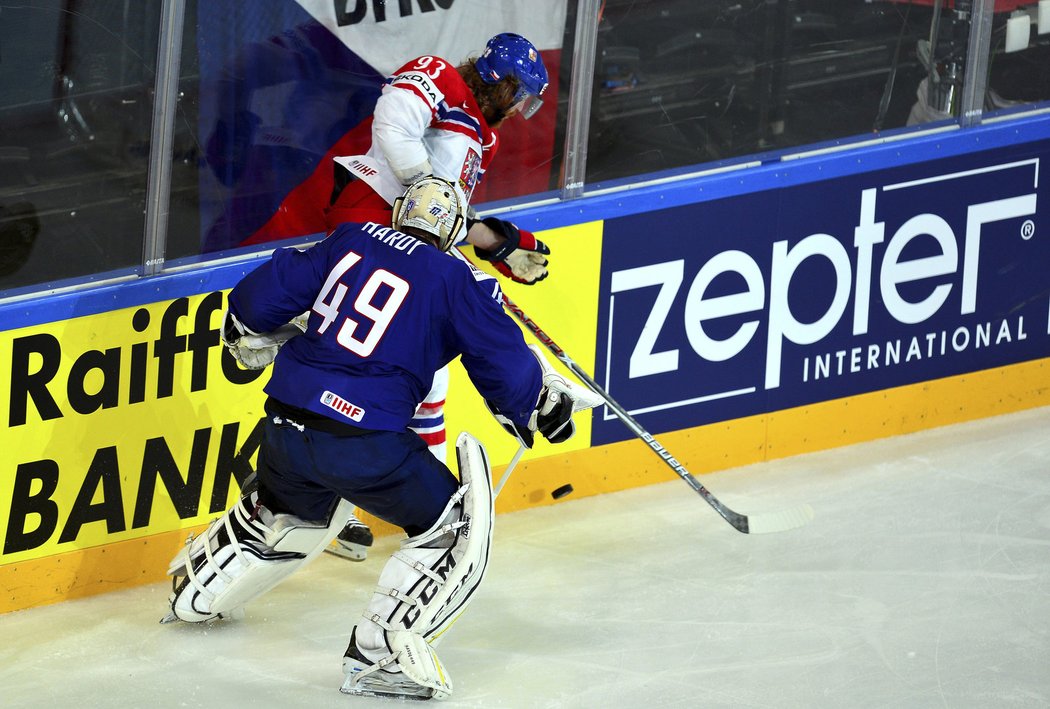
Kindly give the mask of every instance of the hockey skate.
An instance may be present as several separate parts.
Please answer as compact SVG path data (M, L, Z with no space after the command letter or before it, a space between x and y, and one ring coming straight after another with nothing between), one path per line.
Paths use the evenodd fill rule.
M414 700L444 699L451 695L452 688L451 683L433 651L420 635L402 631L391 634L393 653L375 662L367 659L357 646L355 627L343 659L343 668L346 678L340 690L343 694Z
M333 542L326 549L329 553L355 561L363 561L367 558L368 548L372 546L374 541L373 533L368 526L359 520L356 516L352 516Z
M246 616L246 610L242 607L218 614L202 622L208 624L221 620L242 621ZM172 611L168 611L165 616L161 618L160 623L165 624L180 622L182 620Z

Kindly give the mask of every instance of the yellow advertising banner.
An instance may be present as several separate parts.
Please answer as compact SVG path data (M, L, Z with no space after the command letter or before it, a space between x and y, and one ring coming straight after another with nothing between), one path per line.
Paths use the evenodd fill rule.
M236 498L242 482L255 470L268 371L241 370L220 342L219 331L227 291L213 292L0 332L0 401L6 402L4 424L0 432L0 567L200 526L221 514ZM513 298L520 299L550 331L558 334L582 364L593 365L601 224L590 224L544 233L559 259L545 285L535 288L505 284ZM449 403L446 409L449 439L468 429L485 442L493 465L505 464L516 452L516 444L491 417L458 363L453 363ZM589 420L582 420L577 437L555 451L560 454L589 447ZM556 452L542 441L527 457L534 459Z
M6 371L0 381L0 399L7 402L6 421L2 429L3 471L0 480L0 528L3 534L0 564L7 564L201 524L225 509L252 467L259 440L264 372L240 370L220 342L219 329L226 294L215 292L0 333L0 349Z

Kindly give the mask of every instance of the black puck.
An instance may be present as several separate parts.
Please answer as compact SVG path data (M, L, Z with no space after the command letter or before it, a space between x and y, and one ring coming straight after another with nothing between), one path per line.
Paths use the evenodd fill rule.
M573 488L571 484L566 484L557 488L551 492L552 499L559 499L568 495L573 492Z

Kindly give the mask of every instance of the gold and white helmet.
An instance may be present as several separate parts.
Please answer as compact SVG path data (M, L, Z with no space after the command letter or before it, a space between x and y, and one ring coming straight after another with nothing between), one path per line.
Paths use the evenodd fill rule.
M435 245L443 251L448 251L459 234L462 227L467 206L463 194L452 182L439 178L431 176L421 179L409 186L403 195L395 200L393 207L393 227L401 232L409 228L418 229L432 236L435 241Z

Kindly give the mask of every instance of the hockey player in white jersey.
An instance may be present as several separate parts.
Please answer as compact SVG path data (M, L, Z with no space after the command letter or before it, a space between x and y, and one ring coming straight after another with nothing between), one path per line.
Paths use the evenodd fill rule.
M480 56L457 66L438 56L420 56L406 63L388 78L371 120L372 143L366 154L335 158L335 192L325 217L330 231L343 222L388 221L392 204L408 185L423 176L434 175L457 183L469 200L497 151L499 140L497 129L504 121L520 113L526 120L539 110L549 77L537 48L518 34L504 33L491 38ZM498 218L473 219L470 211L456 242L465 240L474 246L477 256L492 263L500 273L518 283L533 284L546 278L548 247L529 232ZM440 461L446 459L446 435L444 409L449 380L447 367L437 372L429 392L419 405L412 426ZM329 550L353 560L363 560L373 539L370 529L354 517Z
M436 370L458 356L499 421L528 448L537 430L551 443L565 442L574 432L573 411L598 402L541 363L542 357L525 345L521 332L502 308L501 291L494 278L446 254L462 218L462 201L454 184L428 177L411 186L395 205L394 229L378 223L347 223L310 249L281 249L232 289L222 331L224 343L239 362L258 369L273 359L273 373L265 386L267 415L258 457L257 485L174 558L167 571L175 578L166 621L203 622L239 614L244 606L317 556L343 527L355 505L403 529L408 536L383 568L372 599L352 629L343 661L345 694L442 699L452 694L452 680L436 654L435 645L473 599L489 563L494 501L489 464L482 444L465 432L456 442L459 479L407 428L426 384ZM286 323L309 310L304 332Z

